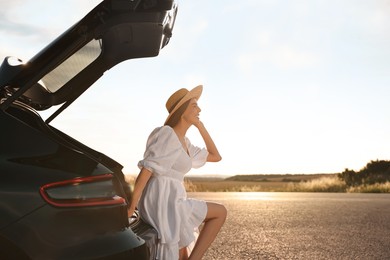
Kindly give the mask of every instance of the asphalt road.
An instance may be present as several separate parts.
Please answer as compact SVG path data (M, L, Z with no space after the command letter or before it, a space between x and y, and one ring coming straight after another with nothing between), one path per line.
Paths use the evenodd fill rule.
M332 259L390 259L390 194L357 194L335 193L189 193L189 197L193 197L221 203L225 205L228 211L228 218L217 238L206 254L203 260L216 259Z

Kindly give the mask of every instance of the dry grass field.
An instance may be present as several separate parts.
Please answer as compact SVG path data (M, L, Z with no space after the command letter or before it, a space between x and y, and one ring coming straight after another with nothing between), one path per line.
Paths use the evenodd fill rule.
M223 181L225 180L215 181L216 180L210 181L188 180L184 183L186 184L187 191L192 192L244 192L267 191L282 191L286 189L289 183L283 182L268 182L264 183L245 181Z
M295 191L299 191L299 187L306 183L312 183L313 180L323 180L327 178L335 179L337 175L333 174L272 174L268 175L260 174L255 175L237 175L225 179L221 178L213 178L189 177L185 179L185 183L187 191L198 192L274 192Z

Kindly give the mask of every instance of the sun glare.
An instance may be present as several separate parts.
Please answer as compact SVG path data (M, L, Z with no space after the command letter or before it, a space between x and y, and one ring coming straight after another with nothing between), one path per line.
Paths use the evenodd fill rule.
M267 192L233 192L233 194L232 195L236 198L234 199L247 200L262 200L266 201L273 200L275 199L275 195L273 193Z

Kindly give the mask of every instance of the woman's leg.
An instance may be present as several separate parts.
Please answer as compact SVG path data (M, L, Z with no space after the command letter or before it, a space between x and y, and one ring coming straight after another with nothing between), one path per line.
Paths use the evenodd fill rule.
M227 214L227 210L223 205L211 202L207 202L207 213L202 230L201 230L198 238L189 258L191 260L198 260L202 258L204 254L216 237L218 233L225 221Z

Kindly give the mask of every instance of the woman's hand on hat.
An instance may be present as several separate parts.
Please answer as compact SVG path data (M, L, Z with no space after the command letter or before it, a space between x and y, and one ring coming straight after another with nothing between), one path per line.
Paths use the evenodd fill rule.
M206 129L206 128L202 122L203 121L198 120L196 124L194 124L198 129L206 145L206 148L209 154L208 153L207 161L210 162L217 162L221 160L222 158L218 151L218 150L213 140L210 135Z

